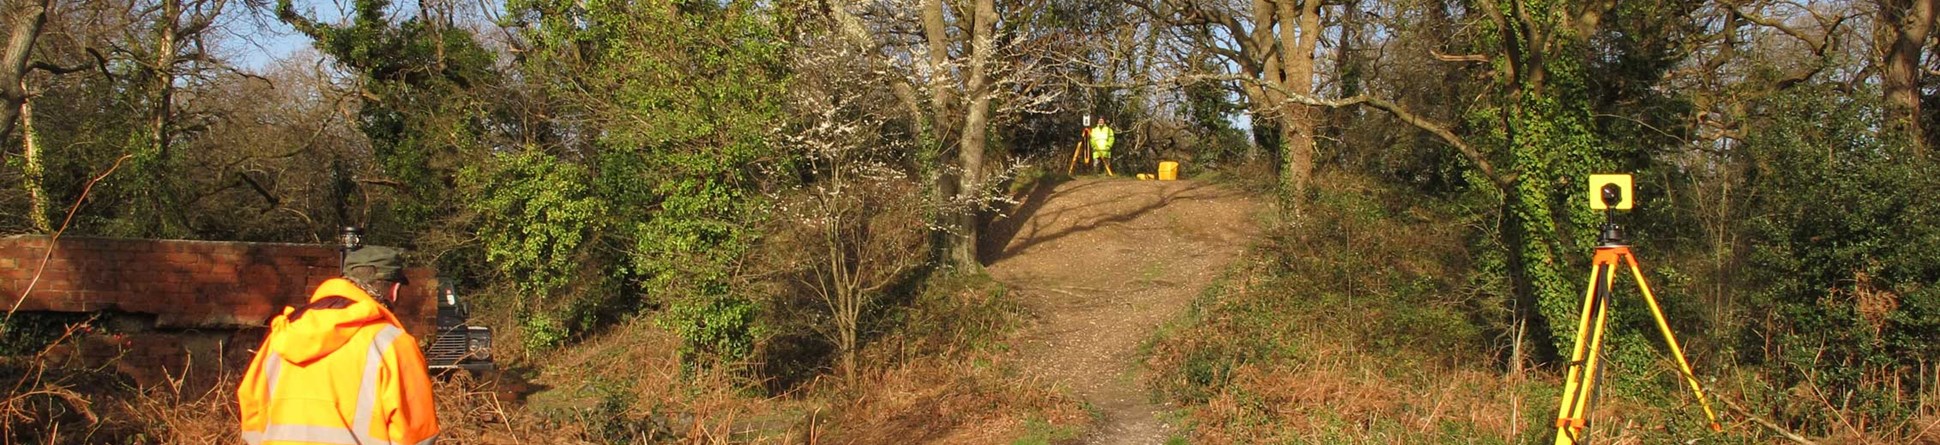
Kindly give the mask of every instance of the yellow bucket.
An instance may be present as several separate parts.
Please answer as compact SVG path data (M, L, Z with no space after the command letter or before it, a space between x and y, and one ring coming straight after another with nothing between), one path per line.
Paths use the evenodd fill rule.
M1170 161L1163 161L1158 164L1158 179L1164 181L1177 180L1179 166L1178 162Z

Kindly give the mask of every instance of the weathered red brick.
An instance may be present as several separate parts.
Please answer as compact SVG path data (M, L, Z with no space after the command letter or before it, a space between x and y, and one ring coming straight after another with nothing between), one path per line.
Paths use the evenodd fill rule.
M71 291L67 293L67 298L77 305L88 307L102 306L113 302L119 299L123 294L119 292L93 291Z
M58 288L65 289L69 287L68 282L72 277L68 271L64 270L52 270L50 269L28 274L27 279L32 280L38 279L38 283L36 287L43 288Z
M68 260L58 256L48 257L43 258L39 255L29 255L16 257L19 267L28 270L51 269L68 269Z
M166 272L175 270L170 263L163 261L155 254L144 254L137 259L140 264L140 270L156 272Z
M209 265L208 274L219 277L232 278L241 272L241 266L232 262L219 262Z
M147 295L147 293L161 293L161 291L178 291L178 288L157 280L141 280L137 283L135 279L120 286L120 289L136 295Z
M171 250L159 255L160 261L182 266L187 266L203 264L207 263L204 256L196 253Z
M133 254L137 254L151 252L155 250L157 242L150 240L128 240L128 242L124 243L121 250Z
M78 310L80 305L76 300L72 292L61 290L48 290L36 289L20 302L20 310L47 311L73 311ZM9 297L7 301L13 301Z
M45 249L48 245L48 239L43 236L23 236L14 238L14 245L20 247L32 249Z
M49 248L44 245L37 246L23 245L15 245L9 249L13 256L23 258L32 258L36 259L49 256Z
M279 302L264 300L244 302L227 305L222 309L239 314L258 314L267 315L277 313L285 305Z

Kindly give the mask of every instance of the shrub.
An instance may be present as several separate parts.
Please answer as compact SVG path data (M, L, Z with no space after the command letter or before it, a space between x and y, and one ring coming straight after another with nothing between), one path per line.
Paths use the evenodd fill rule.
M1767 346L1740 350L1751 363L1770 366L1776 386L1798 395L1817 395L1828 411L1800 418L1819 433L1836 428L1835 415L1848 424L1884 424L1914 416L1915 399L1932 397L1931 367L1940 360L1940 216L1940 204L1929 196L1940 184L1933 162L1916 156L1905 143L1877 138L1876 129L1884 125L1870 103L1834 92L1808 89L1769 100L1770 129L1749 136L1753 164L1745 226L1749 235L1753 317L1767 321L1746 326L1749 338Z

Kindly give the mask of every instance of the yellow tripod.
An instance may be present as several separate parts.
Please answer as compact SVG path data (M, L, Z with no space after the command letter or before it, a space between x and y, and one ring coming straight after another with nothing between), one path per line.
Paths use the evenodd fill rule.
M1591 275L1579 321L1556 424L1555 445L1579 445L1588 443L1588 411L1595 400L1594 392L1598 379L1600 352L1603 345L1611 291L1619 265L1627 265L1654 317L1658 328L1665 338L1685 380L1702 406L1714 432L1722 429L1688 363L1640 269L1637 261L1627 245L1622 245L1620 227L1606 223L1595 252Z
M1079 163L1080 158L1084 156L1085 141L1081 139L1078 143L1067 169L1067 176L1072 176L1075 172L1075 166ZM1087 166L1090 162L1088 157L1085 157Z

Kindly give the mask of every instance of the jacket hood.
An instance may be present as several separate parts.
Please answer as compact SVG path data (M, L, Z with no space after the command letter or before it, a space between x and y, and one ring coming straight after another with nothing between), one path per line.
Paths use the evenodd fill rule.
M308 301L315 302L332 297L340 297L349 300L349 305L339 308L320 308L308 310L288 308L271 322L271 343L269 347L287 361L298 364L309 363L332 353L344 346L358 331L367 326L384 323L401 326L394 315L356 285L345 279L329 279L319 286ZM290 320L292 313L303 312L294 322Z

